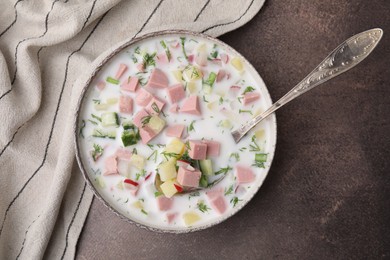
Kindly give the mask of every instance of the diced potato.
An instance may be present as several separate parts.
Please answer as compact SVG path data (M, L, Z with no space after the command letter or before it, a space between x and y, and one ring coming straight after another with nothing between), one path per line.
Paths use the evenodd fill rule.
M105 182L102 177L103 176L98 176L96 179L96 180L98 184L101 188L105 188L106 186Z
M218 104L218 102L216 101L212 102L210 102L207 104L207 108L210 110L213 110L217 108Z
M265 130L264 129L259 129L261 130L257 130L255 133L256 139L259 140L263 138L264 138L265 134Z
M196 222L200 220L201 218L197 213L193 212L188 212L184 214L183 215L183 219L186 226L190 226L194 224Z
M101 111L106 110L110 107L109 106L108 104L95 104L94 106L97 111Z
M243 72L244 68L244 66L240 58L236 57L235 57L231 59L231 63L234 68L239 72Z
M183 81L182 76L182 71L180 70L173 70L172 73L175 78L178 82L182 82Z
M190 65L189 65L185 67L182 73L183 79L188 82L192 82L196 80L201 79L203 76L201 71L198 67Z
M171 180L169 180L160 185L160 187L162 191L165 196L165 197L170 198L178 192L174 184L176 184L175 181Z
M198 52L203 51L207 51L207 47L205 43L202 43L198 45L196 49Z
M142 205L141 201L137 200L139 201L137 201L132 204L134 207L139 209L143 209L143 205Z
M106 101L106 103L110 105L115 104L118 102L118 98L108 98Z
M140 170L142 170L144 168L145 164L145 159L144 157L137 154L132 154L131 158L130 159L130 164Z
M253 114L252 118L253 117L254 118L259 115L263 112L262 109L257 109Z
M225 128L229 128L229 130L232 126L231 122L227 119L221 121L221 126Z
M198 91L196 82L187 82L187 85L186 85L189 92L191 94L197 93Z
M150 129L152 129L154 133L158 133L161 132L165 125L165 121L158 116L159 115L155 115L151 117L147 125Z
M158 166L158 170L160 177L161 180L164 181L170 180L174 178L176 178L177 174L176 169L176 160L173 158L172 158L167 161L162 163Z
M181 155L184 151L185 147L185 143L184 143L179 139L177 138L173 138L171 142L166 146L165 151L168 153L175 153Z

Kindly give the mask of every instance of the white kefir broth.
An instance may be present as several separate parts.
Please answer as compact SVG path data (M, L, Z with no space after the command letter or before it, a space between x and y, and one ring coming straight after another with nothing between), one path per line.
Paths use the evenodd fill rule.
M197 90L191 95L197 95L201 110L201 117L184 113L171 113L170 109L172 105L165 89L147 89L155 96L167 102L160 117L166 121L166 127L175 124L182 124L186 126L182 141L207 139L220 142L220 156L211 158L214 172L227 166L231 167L225 178L211 189L222 189L227 208L222 215L212 207L204 189L198 193L178 194L173 196L173 207L167 211L160 211L156 204L154 181L157 166L165 159L160 153L165 149L156 145L169 143L173 138L167 137L164 130L148 143L154 147L147 146L140 141L136 144L125 148L130 151L137 150L138 155L148 158L145 165L146 175L138 179L139 189L136 197L127 190L118 188L118 183L123 182L124 176L117 174L105 176L105 158L114 155L118 148L123 148L121 137L123 126L111 128L116 131L116 139L100 138L92 137L92 132L97 126L88 120L100 123L90 116L93 114L100 117L103 112L117 112L121 122L125 118L131 120L135 114L143 108L134 103L132 114L119 113L119 103L110 105L106 111L96 111L95 106L96 102L105 103L110 98L118 98L123 93L135 99L136 93L122 91L120 85L106 83L105 89L100 90L96 87L99 82L105 81L107 77L114 77L121 63L129 67L120 79L121 84L130 76L142 76L142 80L147 81L151 70L156 67L162 70L168 78L170 86L179 83L188 84L184 81L179 81L171 71L183 69L189 63L184 57L180 35L154 37L138 42L115 55L98 73L90 85L82 104L79 124L81 128L83 119L86 127L82 129L83 138L78 138L83 165L92 184L104 200L119 212L133 221L158 229L171 230L180 230L200 227L218 222L232 214L252 197L264 180L272 159L274 148L275 131L272 119L265 119L238 144L234 142L230 132L266 109L271 103L264 84L254 70L245 62L241 60L244 68L240 73L231 62L236 55L224 47L202 37L184 35L186 55L195 55L200 45L205 44L208 56L217 49L219 58L222 54L227 54L230 61L214 63L208 60L206 67L199 67L194 60L193 65L200 68L203 74L203 80L207 79L211 71L217 73L221 68L231 76L214 83L209 94L205 92L201 79L196 81ZM165 50L159 42L164 40L171 54L171 61L164 64L155 57L155 66L148 66L145 74L138 74L137 64L141 62L143 53L165 54ZM237 190L236 169L237 164L251 168L256 177L253 182L241 184ZM253 87L260 95L260 99L245 106L242 103L241 95L248 86ZM253 166L256 153L269 154L263 168ZM103 155L95 162L90 155L95 143L104 148ZM199 220L189 226L184 223L183 214L191 212L199 216ZM136 175L142 171L132 167L130 179L136 181ZM254 141L262 150L255 152L249 150ZM177 214L169 224L166 216L171 213ZM207 206L204 212L198 208L199 202ZM231 86L240 86L239 90L235 92L231 90ZM138 46L141 54L139 55L133 53ZM222 125L227 119L231 126ZM186 88L186 96L190 96L190 90ZM144 177L152 173L147 181ZM252 136L256 133L257 137L253 140ZM226 108L227 113L220 112ZM180 100L179 107L184 103ZM221 176L220 174L209 181ZM234 189L229 192L231 185ZM192 123L191 131L188 129ZM158 158L154 161L156 153ZM138 88L144 87L139 84Z

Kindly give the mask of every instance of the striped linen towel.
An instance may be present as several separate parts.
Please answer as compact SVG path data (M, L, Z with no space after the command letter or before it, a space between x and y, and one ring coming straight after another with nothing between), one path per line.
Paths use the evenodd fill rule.
M73 138L73 127L75 106L91 64L100 54L125 41L149 32L167 29L182 29L203 32L212 36L217 36L237 28L250 20L259 10L265 0L200 0L194 1L178 0L58 0L3 0L0 5L0 259L74 259L76 244L93 198L92 193L87 187L76 163Z

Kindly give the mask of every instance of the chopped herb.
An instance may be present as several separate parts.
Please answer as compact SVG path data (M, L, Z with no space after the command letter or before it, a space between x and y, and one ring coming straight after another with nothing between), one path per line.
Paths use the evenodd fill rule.
M91 154L94 161L95 161L103 154L104 150L99 144L93 144L94 151L93 149L91 152Z
M160 113L160 109L159 108L155 102L154 101L151 105L151 107L157 114Z
M132 153L133 154L137 154L138 153L136 148L133 148Z
M157 144L156 143L157 147L161 148L167 146L164 144Z
M249 147L251 149L248 151L254 152L252 151L256 152L259 152L261 150L259 146L256 142L256 137L257 136L253 135L251 141L251 143Z
M227 189L225 188L224 196L225 194L225 196L229 195L233 193L233 188L234 190L233 185L233 184Z
M146 68L149 66L155 66L155 61L154 59L156 55L156 52L155 52L151 54L147 53L145 53L143 57L143 67Z
M224 168L220 168L220 170L216 172L215 171L215 175L217 175L221 174L221 173L225 175L225 173L226 175L228 171L232 170L233 169L229 166L228 166Z
M184 37L180 37L181 43L183 54L186 60L188 60L188 56L187 56L185 48L185 44L186 38Z
M194 126L195 120L193 120L188 127L187 131L188 129L188 132L192 131L196 131L195 130Z
M140 54L140 48L141 47L137 46L134 51L135 52L133 53Z
M127 203L129 201L128 197L124 203Z
M141 209L141 212L146 215L148 215L148 213L143 209Z
M216 79L217 75L217 74L213 72L212 71L209 75L208 79L204 81L203 80L203 84L210 85L208 86L212 87Z
M193 192L189 194L189 200L193 197L195 197L200 196L200 192L198 190L197 192Z
M84 138L83 132L83 128L84 129L86 125L85 120L80 121L82 122L81 127L80 125L79 135L80 137Z
M219 104L221 105L222 104L224 100L222 96L219 98Z
M145 78L141 76L137 77L139 78L139 82L141 86L145 86L148 82L149 81Z
M141 120L142 126L144 126L150 122L151 116L150 115L143 117Z
M158 191L157 190L154 194L155 197L159 197L159 196L163 195L163 193Z
M237 98L240 104L241 103L243 102L241 101L243 98L243 97L239 97Z
M193 41L193 42L197 43L199 42L194 39L190 39L189 42Z
M240 161L240 156L238 152L234 152L236 153L232 153L229 158L230 158L234 157L236 161L236 162Z
M247 147L243 147L239 149L241 152L242 152L247 149Z
M119 84L119 80L111 77L110 76L106 78L106 81L112 84L118 85Z
M93 99L93 102L96 104L100 104L102 102L98 99Z
M209 58L209 60L217 58L218 54L218 51L216 50L212 50L214 51L210 53L211 58Z
M96 175L101 175L101 173L100 169L95 170L92 168L91 167L92 172Z
M140 139L141 139L140 136L138 129L131 129L127 130L124 130L122 133L121 139L124 146L125 147L132 145L137 144Z
M147 144L148 148L149 147L152 151L154 146L153 144Z
M207 101L205 95L203 95L203 101L207 103L209 102L208 99Z
M145 169L142 169L140 173L136 173L136 181L138 181L140 177L145 177L146 173L147 173Z
M134 54L133 53L132 57L131 57L134 64L138 63L138 59L136 58Z
M260 154L255 154L255 160L254 164L251 165L259 168L265 168L265 165L264 164L267 160L267 155L269 154L263 153L258 153Z
M251 92L255 90L252 86L248 86L248 88L247 86L242 94L243 95L244 95L249 92Z
M171 59L171 54L169 49L166 45L164 41L162 41L164 40L160 41L160 43L165 50L168 60L169 62Z
M154 150L152 154L146 159L149 160L152 158L155 158L153 159L156 164L157 158L157 150Z
M93 114L91 114L92 118L93 118L99 121L100 122L102 122L102 119L99 117Z
M197 205L197 207L200 211L204 213L208 211L209 210L211 209L201 201L202 202L198 202Z
M163 151L161 154L165 157L166 160L169 160L167 159L172 157L175 158L179 158L180 155L176 153Z
M234 208L238 202L243 200L238 199L238 197L233 197L230 201L231 204L232 202L233 206Z
M239 109L239 113L250 113L248 114L253 115L251 111L249 110L245 110Z

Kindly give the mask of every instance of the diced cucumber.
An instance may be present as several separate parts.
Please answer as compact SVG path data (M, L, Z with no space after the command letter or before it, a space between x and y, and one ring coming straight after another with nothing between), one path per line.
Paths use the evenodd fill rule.
M267 161L267 154L265 153L257 153L259 154L255 154L255 160L256 162L260 162L263 163Z
M116 104L118 102L118 98L108 98L106 101L107 104L110 105Z
M201 187L206 187L208 186L208 182L207 177L205 174L202 174L200 179L199 184Z
M138 132L132 129L128 129L130 130L124 130L121 137L123 144L125 147L136 144L138 142L139 138Z
M211 86L209 85L203 84L203 88L202 86L203 90L203 92L206 94L211 94L212 90Z
M205 82L205 84L210 85L208 86L212 87L216 79L216 75L217 77L216 73L212 72L208 75L210 76L208 78Z
M134 124L133 125L132 121L128 121L130 120L126 121L122 121L122 125L124 130L128 130L131 129L136 130L136 128Z
M102 129L94 129L92 135L94 137L102 138L106 138L115 139L116 137L116 131L114 130L107 130L109 131Z
M199 161L200 167L201 172L206 175L208 176L212 176L213 174L212 163L210 159L204 159L206 160L201 160Z
M106 112L101 115L102 125L103 126L105 127L110 126L119 126L119 118L117 113L115 112Z

